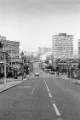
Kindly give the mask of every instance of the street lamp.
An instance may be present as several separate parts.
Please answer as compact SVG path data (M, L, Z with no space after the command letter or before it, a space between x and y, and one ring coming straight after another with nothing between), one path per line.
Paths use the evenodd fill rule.
M24 77L24 52L22 50L21 54L22 64L22 81Z
M12 46L11 48L11 68L12 66Z
M6 77L6 55L4 51L4 84L5 86L7 82Z

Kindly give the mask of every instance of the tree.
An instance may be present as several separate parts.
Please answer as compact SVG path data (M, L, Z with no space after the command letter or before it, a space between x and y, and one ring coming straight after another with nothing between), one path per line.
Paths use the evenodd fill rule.
M0 41L0 48L3 48L3 45Z

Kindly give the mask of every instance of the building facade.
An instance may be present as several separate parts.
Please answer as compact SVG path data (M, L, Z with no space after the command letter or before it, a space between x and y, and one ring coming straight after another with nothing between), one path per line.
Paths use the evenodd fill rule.
M0 36L0 43L3 44L3 48L0 48L0 51L5 52L9 55L11 62L14 62L19 61L19 47L20 43L15 41L6 40L6 37Z
M80 39L78 39L78 57L80 60Z
M52 50L54 59L60 58L63 59L68 58L72 58L73 54L73 35L68 35L65 33L60 33L57 35L53 35L52 38Z

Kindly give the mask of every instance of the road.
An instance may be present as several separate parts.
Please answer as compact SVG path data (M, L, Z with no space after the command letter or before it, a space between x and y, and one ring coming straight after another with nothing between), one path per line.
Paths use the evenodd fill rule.
M0 94L0 120L80 120L80 86L78 85L73 84L72 82L68 80L64 80L60 78L58 78L54 75L51 75L40 70L36 65L34 69L33 74L28 78L25 79L27 80L17 86L10 89ZM39 72L39 77L35 77L34 74L35 72Z

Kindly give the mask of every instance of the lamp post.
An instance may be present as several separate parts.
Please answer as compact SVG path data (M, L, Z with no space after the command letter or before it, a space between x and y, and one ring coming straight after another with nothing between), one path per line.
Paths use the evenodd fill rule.
M11 48L11 68L12 66L12 46Z
M6 77L6 56L4 51L4 84L5 86L7 82Z
M22 64L22 81L24 77L24 52L22 50L21 54Z

